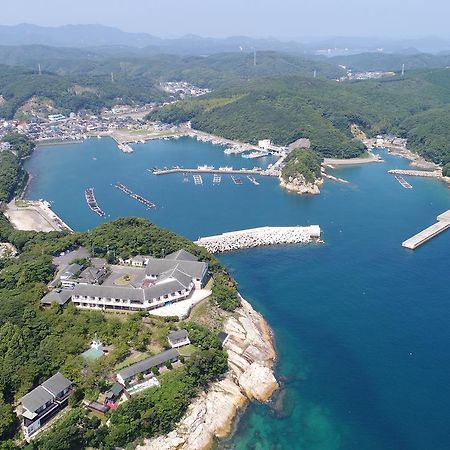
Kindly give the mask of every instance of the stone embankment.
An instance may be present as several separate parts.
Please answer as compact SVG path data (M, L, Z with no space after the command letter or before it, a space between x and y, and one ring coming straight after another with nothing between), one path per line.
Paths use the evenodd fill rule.
M217 253L242 249L247 248L253 248L261 246L290 244L307 243L320 238L321 230L318 224L304 227L297 226L293 227L263 227L225 233L214 236L200 238L196 244L205 248L212 253Z
M314 183L307 182L302 174L298 176L294 178L290 176L288 180L286 180L279 175L280 186L290 191L295 192L299 194L308 194L317 195L321 193L319 187L324 183L322 178L317 179Z
M389 174L399 175L414 176L422 177L435 178L442 178L442 169L437 170L433 171L415 170L414 170L393 169L388 171Z
M145 441L144 445L137 448L141 450L203 450L212 448L215 439L225 437L231 433L234 418L240 409L250 400L267 401L279 386L273 374L273 366L276 355L270 330L263 317L253 309L249 303L242 299L242 307L238 309L234 315L227 320L224 328L229 337L224 346L227 352L230 370L224 379L214 383L190 405L185 415L177 425L174 430L167 435Z

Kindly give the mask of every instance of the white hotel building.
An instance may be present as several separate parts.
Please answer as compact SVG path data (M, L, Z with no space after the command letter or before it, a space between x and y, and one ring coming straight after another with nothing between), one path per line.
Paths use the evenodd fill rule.
M203 262L199 262L195 256L181 249L163 259L159 259L147 256L140 256L136 258L142 261L142 265L133 264L134 257L127 262L130 266L130 274L135 271L140 273L144 272L144 277L140 276L135 284L130 283L125 286L120 286L109 283L97 284L75 283L70 300L79 308L139 311L149 311L171 303L186 299L194 290L203 288L208 278L208 265Z

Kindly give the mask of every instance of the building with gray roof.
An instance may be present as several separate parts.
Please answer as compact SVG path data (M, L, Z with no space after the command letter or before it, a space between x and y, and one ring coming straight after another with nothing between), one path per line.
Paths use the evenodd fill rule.
M159 354L136 363L119 371L116 376L118 382L124 385L134 380L136 376L140 374L144 375L149 374L154 367L159 368L170 362L171 363L177 361L179 357L178 351L174 349L169 349Z
M39 386L28 393L20 399L21 406L18 411L22 421L22 425L25 436L27 440L38 431L44 424L58 413L62 409L67 405L67 400L71 391L71 381L58 372Z
M165 259L172 260L193 261L198 261L198 258L192 254L183 249L181 249L177 251L170 254L165 257Z
M168 341L172 348L178 348L182 346L189 345L190 343L189 336L187 330L182 329L182 330L173 331L169 332L168 337Z
M193 290L203 288L208 276L208 265L203 262L199 262L195 256L181 249L164 259L149 257L139 257L146 262L145 268L133 267L128 268L116 266L112 268L113 273L108 279L101 283L94 280L89 281L87 276L83 282L75 283L70 294L65 293L64 298L69 295L72 302L80 308L114 309L132 311L149 311L171 303L186 299L190 296ZM47 304L51 301L57 301L61 294L57 295L54 291L42 299L42 304ZM123 283L127 274L128 280Z
M57 289L52 291L51 291L44 296L40 301L41 305L46 306L50 306L54 304L58 304L59 306L63 306L71 300L72 294L72 290L64 290Z

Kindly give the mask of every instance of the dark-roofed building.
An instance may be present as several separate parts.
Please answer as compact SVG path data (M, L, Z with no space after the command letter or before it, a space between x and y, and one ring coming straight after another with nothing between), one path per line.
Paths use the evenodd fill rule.
M96 276L102 271L90 272L84 271L85 277L79 280L68 279L67 282L72 283L71 301L79 308L101 309L113 309L129 311L149 311L188 298L195 289L202 289L208 278L208 267L206 263L197 261L197 257L183 250L168 255L165 259L142 256L140 260L145 261L145 269L132 268L128 270L133 271L142 270L140 281L133 284L121 285L101 280ZM53 296L45 299L45 303L49 301ZM115 268L119 273L122 268Z
M119 383L115 383L111 388L110 390L109 390L105 393L106 403L109 407L115 407L116 403L120 398L125 391L124 387Z
M187 330L182 329L184 330L171 331L168 335L168 341L172 348L176 348L190 344L189 336Z
M218 335L219 341L221 342L222 348L225 345L229 338L229 335L225 332L219 332Z
M59 306L63 306L71 300L72 292L71 290L62 289L58 289L49 292L40 301L41 305L46 306L50 306L54 304L58 304Z
M82 270L82 266L78 264L74 263L72 264L71 264L64 270L60 276L61 283L64 288L73 288L76 282L76 277L78 273Z
M190 253L183 249L181 249L177 251L170 254L165 257L165 259L172 260L193 261L198 261L198 258Z
M134 380L136 376L140 374L144 375L149 374L154 367L158 368L163 367L166 363L171 362L171 363L177 361L179 357L178 351L174 349L170 349L163 352L159 354L136 363L119 371L116 377L119 383L123 385L130 382Z
M67 405L67 400L71 391L71 382L60 373L58 372L39 386L34 389L20 399L21 408L18 411L21 418L24 433L27 440L40 429L44 424L58 413L62 409Z
M104 267L88 267L84 270L83 270L76 281L79 284L102 284L108 275L108 270Z

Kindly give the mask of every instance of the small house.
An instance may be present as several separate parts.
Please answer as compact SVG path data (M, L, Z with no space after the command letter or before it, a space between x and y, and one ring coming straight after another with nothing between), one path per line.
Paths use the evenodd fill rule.
M171 347L174 348L178 348L183 346L188 345L191 343L189 339L188 333L187 331L183 329L184 330L180 330L169 332L168 337L168 341Z
M39 386L34 389L20 399L20 408L17 410L21 419L25 438L28 439L34 434L47 422L66 406L68 398L71 392L71 381L58 372Z

